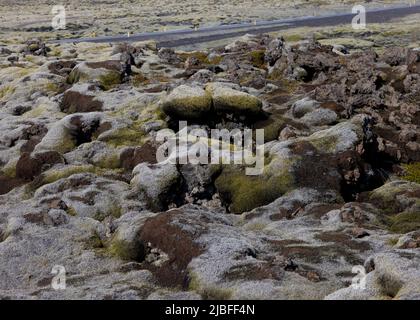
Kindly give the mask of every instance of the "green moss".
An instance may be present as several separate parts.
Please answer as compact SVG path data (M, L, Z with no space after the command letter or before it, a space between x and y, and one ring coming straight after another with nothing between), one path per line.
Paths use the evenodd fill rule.
M249 53L249 57L254 67L260 68L264 68L265 66L265 50L254 50Z
M63 92L57 84L52 82L49 82L45 84L44 89L47 92L55 94Z
M406 233L420 229L420 212L403 212L391 217L389 217L389 230L396 233L400 233L402 234Z
M296 42L301 41L303 40L303 36L300 34L290 34L288 35L284 35L284 39L288 42Z
M66 211L68 215L73 216L77 216L77 211L72 207L68 207Z
M281 130L284 126L285 122L283 118L274 116L270 118L270 119L267 125L261 128L264 129L264 141L267 142L275 140L277 140L279 136Z
M54 48L51 52L50 54L51 56L60 57L62 53L62 51L58 48Z
M15 160L12 162L10 162L3 167L2 172L5 176L7 176L11 178L15 178L16 176L16 167L17 159L15 162Z
M394 238L396 237L392 238L391 238L387 240L387 244L391 246L394 246L398 243L399 239L400 238Z
M65 167L61 169L48 171L43 174L44 178L43 179L43 184L49 184L64 178L70 177L71 175L81 173L95 173L97 170L94 166L90 165L82 165L78 166L73 166Z
M199 51L197 51L193 52L179 53L179 55L185 62L188 58L193 57L200 61L200 63L205 64L210 64L207 53Z
M92 165L80 165L78 166L71 166L65 167L58 169L54 169L47 171L43 173L30 183L26 185L25 190L25 199L30 199L33 195L34 191L47 184L53 183L61 179L67 178L75 174L82 173L90 173L94 174L98 176L105 176L113 173L116 174L121 174L123 170L119 169L100 168ZM72 210L74 213L76 211Z
M213 287L208 287L201 290L200 294L204 300L228 300L232 297L233 291L228 289L223 288Z
M137 261L141 262L144 258L144 246L138 241L128 241L120 239L116 239L114 238L108 248L109 253L114 256L126 261Z
M120 159L119 154L115 153L110 153L112 154L107 154L101 159L99 161L95 162L95 166L99 167L100 168L104 168L115 169L119 168L121 163Z
M105 136L101 140L106 142L110 145L114 147L129 146L138 146L143 144L144 140L144 133L140 129L126 128L122 128L116 130L109 135Z
M330 153L334 152L337 146L338 141L338 137L333 135L329 136L315 139L312 139L309 141L318 151L326 153Z
M293 186L293 176L286 170L277 174L279 175L268 176L264 174L260 176L248 176L244 173L235 169L225 168L220 176L216 180L215 185L224 200L230 204L229 208L232 213L241 213L249 211L253 209L270 203L288 191Z
M95 249L99 249L104 247L104 245L99 235L95 232L86 240L86 245L88 249L92 248Z
M405 180L413 182L420 184L420 162L415 162L415 163L403 165L403 167L406 173L402 178Z
M25 113L24 113L22 117L27 118L36 118L43 115L44 113L48 112L47 107L46 109L45 105L41 105L37 107ZM72 149L74 147L73 145Z
M210 94L204 94L206 95L176 98L165 101L162 105L162 110L167 114L172 116L174 115L179 117L192 118L202 117L201 116L209 111L211 107L211 98Z
M77 70L73 70L69 75L67 79L67 83L70 84L74 84L78 82L80 80L81 76L80 72Z
M112 89L112 88L121 83L121 75L117 72L110 72L106 74L101 76L100 76L99 80L103 88L106 90Z

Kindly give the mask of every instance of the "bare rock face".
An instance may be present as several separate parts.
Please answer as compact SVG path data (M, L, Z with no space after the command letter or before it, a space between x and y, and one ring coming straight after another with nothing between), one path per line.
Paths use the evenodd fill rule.
M55 45L50 52L42 41L30 41L21 48L6 44L0 50L0 244L0 299L395 299L420 299L419 275L420 219L419 150L420 50L406 47L382 48L379 54L371 49L355 52L336 44L323 45L313 40L290 43L267 35L245 35L229 45L203 51L185 52L157 47L153 42L107 45L88 43ZM231 154L242 154L251 161L263 147L260 175L247 175L248 163L189 163L195 154L196 130L207 133L205 149L210 157L221 146L219 159L232 160ZM182 138L178 121L188 121L186 144L176 150L166 150L167 161L158 162L157 154L162 155L161 129L172 129L173 137ZM258 145L253 133L250 151L232 137L211 138L212 129L240 134L246 129L264 129L264 145ZM58 291L51 288L53 266L61 266L66 269L67 289Z

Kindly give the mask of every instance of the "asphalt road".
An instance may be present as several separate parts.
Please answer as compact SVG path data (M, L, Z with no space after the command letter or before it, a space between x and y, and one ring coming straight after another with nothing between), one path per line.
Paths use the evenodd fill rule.
M150 40L155 40L159 47L175 47L213 41L240 36L246 34L264 33L300 27L314 27L331 26L343 24L350 24L355 14L350 13L322 16L316 16L270 21L260 21L256 23L246 23L226 25L222 25L213 27L201 28L196 30L190 29L174 30L162 32L154 32L135 34L128 37L127 35L108 36L91 38L64 39L51 41L57 43L70 43L87 42L100 43L123 42L130 42ZM383 23L388 22L393 19L403 17L412 14L420 13L420 4L413 6L384 8L367 11L366 18L366 23Z

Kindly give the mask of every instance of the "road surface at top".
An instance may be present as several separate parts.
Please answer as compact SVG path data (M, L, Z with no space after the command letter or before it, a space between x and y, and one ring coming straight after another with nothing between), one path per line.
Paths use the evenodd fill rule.
M300 27L314 27L331 26L345 24L350 24L353 18L357 14L349 13L320 16L302 17L290 19L266 21L260 21L256 23L246 23L225 25L196 29L198 30L188 29L175 30L160 32L152 32L136 34L130 36L126 35L107 36L92 38L63 39L51 41L55 43L69 43L88 42L99 43L122 42L132 42L150 40L155 40L159 47L175 47L213 41L240 36L246 34L264 33ZM366 23L384 23L396 18L407 16L407 15L420 13L420 4L415 6L393 7L371 10L366 12Z

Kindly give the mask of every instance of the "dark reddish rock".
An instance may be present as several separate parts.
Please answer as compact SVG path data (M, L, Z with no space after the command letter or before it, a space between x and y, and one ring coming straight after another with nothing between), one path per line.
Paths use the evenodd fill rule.
M143 226L140 232L140 237L145 247L157 248L167 254L169 258L162 266L158 267L150 264L146 266L154 275L160 285L171 287L177 287L188 288L189 282L188 272L187 268L192 259L202 253L202 248L194 241L200 236L199 232L190 233L174 222L174 220L178 219L182 212L177 210L172 210L148 219Z
M62 100L60 106L60 110L67 113L77 113L86 112L101 111L103 104L101 101L95 100L95 97L90 95L86 95L76 91L69 90L65 92Z
M120 156L120 160L122 168L130 171L139 164L145 162L152 164L156 163L156 147L149 142L140 147L132 148L128 148L123 151Z
M18 161L16 165L16 177L24 180L29 181L33 180L36 176L40 175L43 170L46 166L52 165L58 163L64 163L64 159L58 152L52 151L47 151L42 153L38 153L33 156L28 153L23 153Z
M55 61L48 65L48 68L51 73L65 77L67 77L70 73L77 63L74 61L69 61L61 60L59 61Z
M5 194L9 192L15 188L20 186L24 184L25 182L24 180L7 176L0 174L0 195Z

